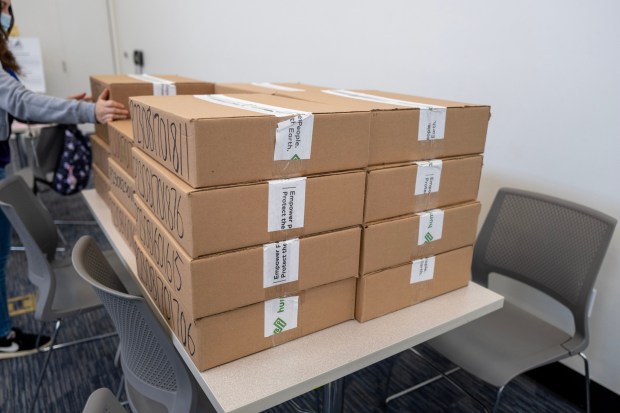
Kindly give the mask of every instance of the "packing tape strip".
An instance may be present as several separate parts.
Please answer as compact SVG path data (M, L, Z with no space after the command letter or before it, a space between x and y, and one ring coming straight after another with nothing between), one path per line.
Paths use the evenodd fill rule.
M305 302L305 293L301 291L294 294L286 294L282 296L265 302L264 336L270 339L272 348L297 338L303 336L303 330L301 326L300 311ZM294 307L294 327L291 327L293 313L289 313L285 315L286 310L292 312ZM293 305L293 307L286 308L287 305Z
M414 192L415 204L415 212L419 212L428 210L434 208L438 191L439 193L442 172L443 168L443 161L439 159L434 159L434 160L414 162L417 166Z
M129 74L128 76L141 81L148 82L153 84L153 95L158 96L172 96L176 95L176 86L175 82L165 79L146 74L137 75L133 74Z
M399 99L342 89L324 90L321 92L342 97L404 107L419 109L419 121L417 135L417 141L423 141L440 139L444 139L447 110L447 107Z
M274 116L277 118L275 128L274 141L274 154L272 172L272 177L292 177L301 175L303 171L303 160L309 160L311 156L314 116L311 112L302 111L269 105L219 94L211 95L193 95L199 99L217 104Z

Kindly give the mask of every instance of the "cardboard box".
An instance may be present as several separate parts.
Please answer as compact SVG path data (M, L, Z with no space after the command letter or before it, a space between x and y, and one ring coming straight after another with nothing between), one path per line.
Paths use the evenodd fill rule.
M395 165L368 168L364 222L367 223L470 201L477 199L483 160L482 156L451 158L426 162Z
M132 158L131 150L133 146L133 136L131 120L123 120L108 123L109 147L110 156L120 165L122 169L133 177Z
M489 106L437 99L373 90L360 90L350 91L304 85L296 91L258 86L250 83L216 85L216 93L238 93L242 91L253 93L272 93L276 95L302 100L327 103L355 110L372 111L372 120L369 161L369 165L375 165L483 153L489 121L491 115ZM445 107L445 117L440 117L439 122L445 122L443 127L444 133L431 136L421 133L424 128L420 128L420 115L428 105L439 106L442 111ZM277 84L284 86L294 86L290 84Z
M286 95L300 99L322 102L340 106L348 107L352 110L364 110L372 112L372 129L370 142L369 165L377 165L483 153L485 145L489 120L491 115L489 106L372 90L362 90L352 91L342 90L320 91L316 90ZM428 110L429 105L434 108Z
M134 218L137 216L137 211L133 195L135 191L135 182L133 177L126 173L116 161L112 159L109 159L108 164L109 166L108 173L110 184L110 192L115 195L117 199L129 212Z
M344 279L354 277L358 275L361 228L357 227L314 235L286 241L225 252L192 259L137 197L138 225L136 235L143 249L181 300L191 318L196 319L297 292Z
M208 94L213 93L215 84L182 76L172 75L154 75L149 78L149 75L94 75L90 76L91 94L95 100L107 87L110 91L109 99L117 101L129 108L129 98L133 96L139 96L159 94L171 94L174 92L167 87L162 88L158 79L174 83L175 91L176 95ZM106 141L108 141L107 127L103 124L96 124L95 129L97 134Z
M262 82L256 82L252 83L215 83L215 94L246 94L250 93L265 94L272 94L280 96L291 97L296 98L296 95L308 91L319 91L330 88L325 87L300 83L294 83L280 82L276 83Z
M245 109L190 96L159 97L147 96L132 98L131 105L135 144L188 184L196 188L232 184L366 168L368 160L368 145L370 137L370 112L359 112L326 104L284 98L279 96L254 94L240 95L215 95L206 99L234 99L235 104L245 104ZM247 109L250 101L252 106L285 108L278 115Z
M472 247L469 246L440 254L405 265L373 273L358 279L355 318L361 323L435 297L468 285L471 273Z
M155 264L150 260L137 241L137 262L138 276L173 331L185 348L198 369L202 371L281 344L352 319L355 306L355 278L349 278L303 291L296 295L258 303L199 319L193 319L187 315L183 302L169 286ZM295 309L294 301L297 301L297 311L290 311Z
M90 138L91 139L92 157L92 162L94 166L98 167L100 172L103 172L105 176L107 176L108 166L108 157L110 153L110 149L109 145L98 136L93 134Z
M251 246L358 225L362 223L365 176L363 170L241 185L203 189L194 189L176 177L139 149L133 147L136 193L181 246L193 258L203 255Z
M136 231L136 219L131 214L116 197L112 192L109 195L112 220L113 224L130 247L135 255L135 242L134 235Z
M106 174L105 174L94 164L92 168L95 188L96 192L97 192L108 206L110 208L111 202L109 198L110 190L110 182Z
M491 115L490 106L437 99L373 90L357 90L357 92L399 101L420 103L424 105L434 105L446 108L445 115L445 127L443 138L428 139L428 134L422 137L420 131L420 116L423 109L408 107L395 103L387 103L387 110L379 110L377 104L370 102L374 112L370 148L369 165L375 165L415 160L440 158L470 154L480 154L484 152L488 125Z
M410 262L421 257L433 255L474 244L477 231L477 223L481 207L479 202L472 202L439 209L378 222L366 225L363 230L363 238L360 265L360 274L366 274Z

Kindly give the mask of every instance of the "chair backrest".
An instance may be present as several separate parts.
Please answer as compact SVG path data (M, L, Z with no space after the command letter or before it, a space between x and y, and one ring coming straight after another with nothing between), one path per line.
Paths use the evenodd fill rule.
M33 152L35 164L34 173L35 177L42 180L47 181L47 174L52 173L56 170L57 165L64 146L64 130L57 125L53 125L41 129Z
M473 281L488 286L488 277L493 271L526 284L550 296L569 309L573 316L575 325L575 336L565 347L573 354L583 350L588 345L588 309L594 284L612 236L617 220L611 217L587 207L550 196L511 188L502 188L498 192L476 242L473 255L472 274Z
M54 259L58 242L58 235L57 228L50 214L42 203L32 192L21 176L14 175L0 181L0 207L16 232L24 247L27 258L29 280L39 288L35 317L40 320L42 314L46 314L52 305L55 288L55 277L50 264Z
M180 413L195 411L197 398L196 384L173 345L168 332L162 327L143 297L135 296L128 294L119 278L107 261L92 237L83 235L75 245L72 254L72 258L75 268L82 278L92 285L112 318L120 337L121 359L128 397L134 411L150 411L155 407L165 406L168 412ZM151 401L155 401L160 406L153 406Z

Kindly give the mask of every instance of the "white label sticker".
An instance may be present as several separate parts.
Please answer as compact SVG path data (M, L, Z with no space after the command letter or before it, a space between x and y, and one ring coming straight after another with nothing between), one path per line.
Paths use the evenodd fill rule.
M289 118L278 123L276 131L274 154L274 160L287 160L310 159L311 153L313 131L314 117L313 113L268 105L236 98L219 94L211 95L195 95L195 97L209 102L275 116Z
M253 82L250 84L260 87L277 90L289 92L302 92L306 91L304 89L294 88L267 82Z
M130 77L143 81L148 82L153 84L153 95L158 96L172 96L176 95L176 86L174 82L161 78L146 74L139 75L129 74Z
M414 193L415 195L428 194L439 191L442 167L442 160L432 160L430 161L425 161L415 162L418 166Z
M416 214L420 216L418 245L420 245L441 239L442 235L444 216L444 211L440 209L436 209Z
M264 337L268 337L297 327L299 296L292 296L290 297L277 298L271 300L265 301L264 312Z
M314 118L313 114L308 113L298 114L291 118L278 123L276 133L276 139L274 155L274 160L289 160L310 159Z
M420 109L418 135L418 141L440 139L444 139L447 108L442 106L402 100L364 93L340 89L341 90L322 90L326 93L338 96L374 102Z
M153 83L153 94L156 96L175 96L176 94L176 85L173 83Z
M410 284L416 283L433 279L434 276L435 258L436 257L432 256L431 257L423 258L412 262L412 266L410 278Z
M268 231L271 232L304 227L305 199L306 181L305 177L297 178L269 181L268 210Z
M263 245L263 288L269 288L278 285L296 281L298 280L299 262L299 239L292 239L290 240Z

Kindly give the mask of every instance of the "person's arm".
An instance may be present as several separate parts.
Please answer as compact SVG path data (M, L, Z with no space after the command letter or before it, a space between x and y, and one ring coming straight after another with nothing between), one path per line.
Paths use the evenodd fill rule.
M18 81L4 71L0 69L0 108L20 119L38 123L64 123L68 124L106 122L117 119L127 119L128 112L120 103L108 100L109 92L107 88L95 103L79 100L58 98L33 92L27 89Z
M29 90L3 70L0 70L0 107L17 118L38 123L66 123L70 124L85 123L93 123L96 121L95 116L95 104L93 103L64 99L36 93Z

